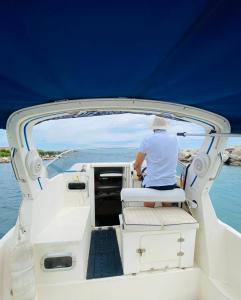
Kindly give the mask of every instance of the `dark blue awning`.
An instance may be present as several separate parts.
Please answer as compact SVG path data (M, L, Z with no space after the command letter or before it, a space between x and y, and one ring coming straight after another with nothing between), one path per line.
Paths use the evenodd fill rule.
M59 99L91 98L96 97L130 97L170 101L189 105L212 111L224 116L231 122L232 132L241 132L241 0L181 0L104 1L57 0L47 1L12 1L1 2L0 22L0 128L5 128L7 118L14 110Z

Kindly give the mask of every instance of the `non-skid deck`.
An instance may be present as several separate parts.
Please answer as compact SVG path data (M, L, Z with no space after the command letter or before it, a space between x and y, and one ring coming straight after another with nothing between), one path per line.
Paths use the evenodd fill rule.
M115 229L113 228L109 228L107 229L101 229L92 231L89 257L87 275L87 279L101 278L105 277L118 276L123 275L123 272L119 249Z

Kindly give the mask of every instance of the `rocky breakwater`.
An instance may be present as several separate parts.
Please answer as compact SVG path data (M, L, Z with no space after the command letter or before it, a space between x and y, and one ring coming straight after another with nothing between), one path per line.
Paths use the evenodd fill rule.
M10 161L10 157L0 157L0 163L9 163Z
M241 146L235 146L237 147L227 148L225 149L225 153L228 157L225 163L228 165L239 166L241 166Z
M226 148L222 154L222 156L224 164L228 165L237 166L241 166L241 146L234 146L236 147L232 147ZM189 163L192 162L192 161L198 153L198 149L187 149L179 152L179 160L185 163Z
M182 150L179 152L178 159L183 162L186 163L190 163L194 159L198 152L198 149L185 149L187 150Z

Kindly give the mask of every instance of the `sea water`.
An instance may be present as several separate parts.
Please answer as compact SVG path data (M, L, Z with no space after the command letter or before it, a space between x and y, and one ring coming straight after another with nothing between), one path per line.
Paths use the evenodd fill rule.
M211 199L218 218L232 227L241 233L241 167L224 166L219 176L215 181L210 192ZM21 200L21 194L10 164L0 164L0 238L15 224ZM135 158L136 149L130 148L123 148L119 149L103 149L87 150L79 152L78 161L87 163L90 162L110 162L133 161ZM70 155L68 160L63 164L60 159L59 162L55 164L58 168L54 169L50 167L49 172L51 176L55 176L56 169L59 171L63 171L68 169L74 161L72 156Z

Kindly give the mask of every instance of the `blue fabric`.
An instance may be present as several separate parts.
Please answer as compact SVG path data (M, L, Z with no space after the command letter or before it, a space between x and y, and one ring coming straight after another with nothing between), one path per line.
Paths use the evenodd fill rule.
M8 117L14 110L59 99L68 99L98 97L136 97L170 101L194 106L212 111L227 117L231 123L233 132L241 132L241 37L240 33L241 23L241 0L169 0L95 1L66 0L36 1L16 1L10 0L1 2L0 22L0 128L4 128Z

